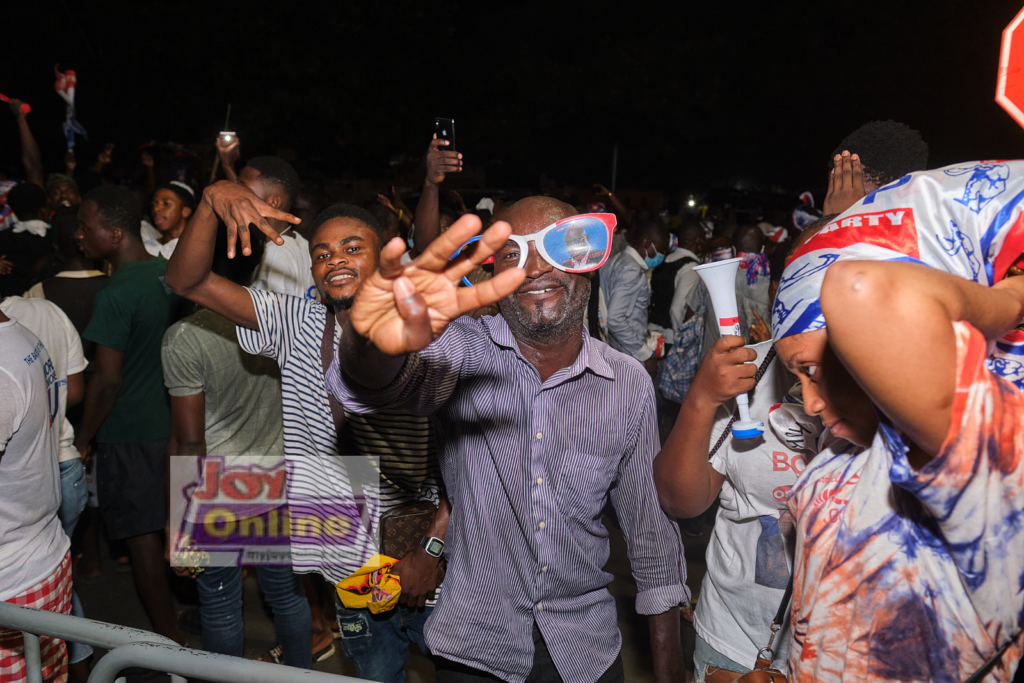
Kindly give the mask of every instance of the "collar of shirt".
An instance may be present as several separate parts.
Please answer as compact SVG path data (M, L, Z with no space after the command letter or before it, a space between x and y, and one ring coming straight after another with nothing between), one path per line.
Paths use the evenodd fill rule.
M589 334L584 329L582 333L583 343L581 350L577 358L571 366L559 370L544 383L545 386L552 386L580 375L584 370L589 369L597 375L610 380L615 380L615 373L607 361L594 345ZM512 349L523 362L530 364L522 355L519 345L503 316L485 316L481 321L488 335L497 346Z
M82 279L95 277L105 275L101 270L70 270L68 271L62 271L56 274L54 277L77 279Z
M701 258L691 251L682 247L677 247L675 251L666 256L665 262L669 263L689 257L695 260L699 263Z
M645 260L640 255L636 249L630 245L627 245L624 250L628 254L632 257L642 266L645 271L649 270Z

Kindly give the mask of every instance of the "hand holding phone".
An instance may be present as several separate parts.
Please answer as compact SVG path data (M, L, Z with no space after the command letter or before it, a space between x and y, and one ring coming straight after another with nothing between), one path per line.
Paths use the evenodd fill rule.
M447 147L447 151L455 151L455 145L454 119L449 118L435 117L435 133L438 139L445 140L449 143Z
M435 133L428 148L426 158L427 173L426 178L428 182L434 185L440 185L444 180L446 173L454 173L462 170L462 155L450 149L450 145L446 144L446 140L442 139Z

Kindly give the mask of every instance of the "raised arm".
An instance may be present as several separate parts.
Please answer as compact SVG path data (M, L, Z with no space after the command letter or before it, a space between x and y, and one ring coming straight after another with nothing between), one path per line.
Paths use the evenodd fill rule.
M17 121L22 152L22 162L25 168L27 181L40 187L44 187L44 182L40 150L28 124L26 114L21 108L22 101L12 98L9 102L9 106Z
M1009 278L990 288L923 265L894 262L846 261L831 265L824 279L820 302L827 326L829 343L845 366L877 406L929 456L936 456L949 431L955 390L956 350L953 321L966 321L989 339L997 339L1024 319L1024 278Z
M433 241L423 253L403 268L399 262L404 249L401 238L394 238L381 252L380 267L360 286L338 347L338 360L343 372L365 388L378 389L389 385L398 374L408 353L423 349L441 334L450 322L464 313L495 302L515 290L523 281L525 272L517 268L508 269L473 287L459 287L460 280L507 242L511 229L507 223L498 221L485 232L470 256L449 261L449 257L467 240L478 233L481 225L478 217L468 214L453 224L450 229Z
M704 358L684 401L672 432L654 461L653 469L656 487L661 505L669 514L678 518L693 518L708 509L720 492L725 477L710 465L709 457L711 433L718 408L736 395L750 391L754 385L756 351L745 347L742 337L726 336L716 341Z
M446 173L462 171L462 155L454 151L449 151L443 148L451 143L446 140L439 140L435 135L428 148L426 159L426 176L422 195L417 205L415 219L414 243L416 252L421 254L440 233L439 198L439 186L444 180Z
M297 225L301 219L269 206L241 185L227 181L221 181L204 189L202 200L182 233L168 266L165 281L174 292L227 318L236 324L251 329L258 329L258 321L251 297L246 288L211 272L218 225L218 215L224 220L227 230L228 256L234 258L237 238L245 255L250 251L249 231L254 224L277 244L284 244L282 239L266 219L271 216Z
M237 173L235 168L235 164L240 156L240 141L237 136L228 143L225 143L219 135L216 141L217 152L227 180L233 182L237 182Z
M627 229L632 225L632 214L626 206L609 190L604 186L600 184L594 184L595 191L606 198L609 204L607 208L618 216L622 225Z

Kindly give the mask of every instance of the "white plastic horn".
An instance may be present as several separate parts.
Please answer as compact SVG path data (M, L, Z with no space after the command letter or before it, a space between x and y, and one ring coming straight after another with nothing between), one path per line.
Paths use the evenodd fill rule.
M718 321L721 336L740 336L740 329L735 288L736 275L741 258L734 258L694 267L709 291ZM765 427L763 422L752 419L749 414L748 395L740 394L735 397L739 413L739 420L733 423L732 432L734 437L740 439L757 438L763 434Z

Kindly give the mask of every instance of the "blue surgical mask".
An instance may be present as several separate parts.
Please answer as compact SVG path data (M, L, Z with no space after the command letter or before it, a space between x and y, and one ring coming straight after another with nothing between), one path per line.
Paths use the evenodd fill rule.
M657 251L653 257L645 255L644 260L646 265L649 269L653 269L662 264L665 258L665 255Z

